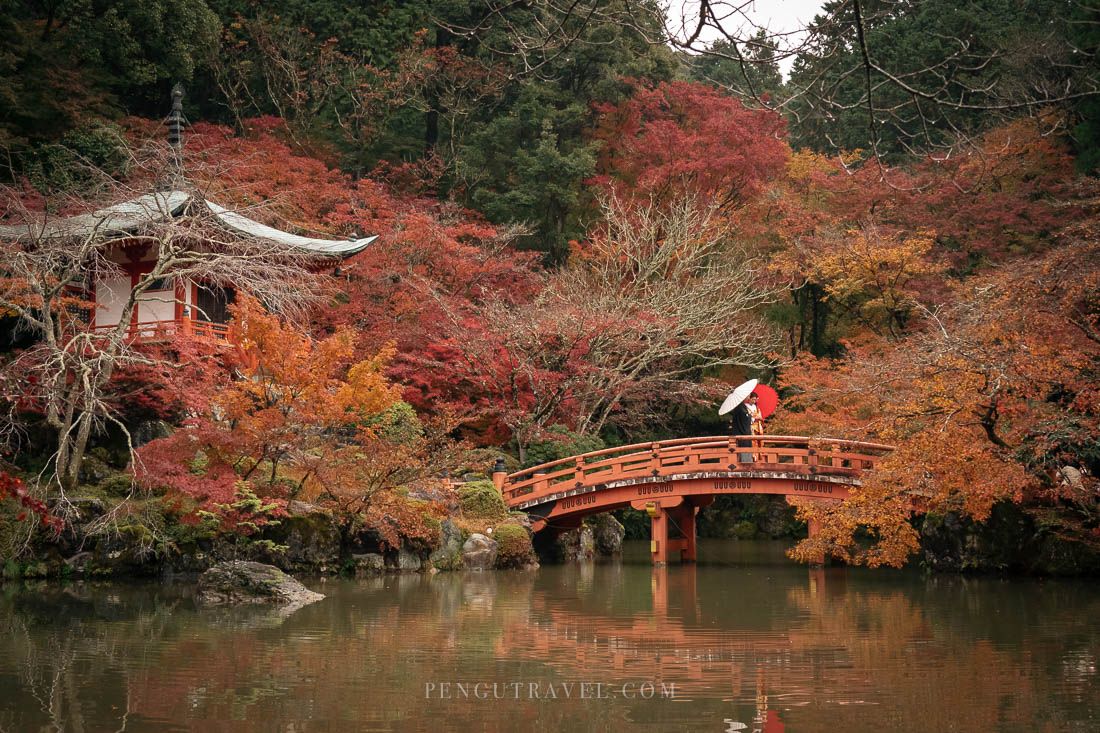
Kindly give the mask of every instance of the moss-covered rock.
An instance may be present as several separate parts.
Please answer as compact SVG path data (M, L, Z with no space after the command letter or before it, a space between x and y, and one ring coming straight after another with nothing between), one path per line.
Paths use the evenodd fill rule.
M496 520L505 518L508 514L507 507L500 493L490 481L473 481L460 486L458 491L463 514L467 519Z
M358 577L381 574L385 572L385 560L382 554L376 553L365 553L351 556L351 562L354 574Z
M465 568L478 571L492 569L495 564L498 545L496 541L480 533L474 533L467 538L462 547L463 564Z
M621 553L622 545L626 532L625 527L610 514L600 514L589 518L586 523L592 526L595 549L600 555L613 555Z
M318 508L307 506L302 512L281 519L277 525L270 525L264 528L262 539L282 548L280 552L260 553L264 560L287 570L308 570L316 572L337 572L340 567L342 548L342 536L338 525L331 514Z
M134 490L134 480L131 474L123 472L116 472L99 482L95 487L95 491L101 495L108 498L121 498L130 496Z
M117 472L116 470L108 464L107 460L99 456L95 451L86 455L80 467L80 478L82 483L91 484L96 484L108 478Z
M1100 573L1100 553L1080 543L1068 541L1046 527L1031 514L1015 503L1004 501L994 506L987 520L980 523L954 513L925 515L920 524L922 562L927 569L943 572L1005 572L1044 575L1071 575Z
M324 599L323 595L306 589L301 583L272 566L252 562L235 561L220 563L203 573L199 580L197 602L201 605L209 605L270 603L296 607Z
M547 532L540 533L536 549L539 557L550 562L569 562L591 560L596 554L595 537L592 527L585 523L579 528L566 531L554 536Z
M537 563L530 534L524 527L516 524L505 524L494 528L493 537L497 544L496 568L514 568L527 567Z
M407 573L418 572L422 569L424 564L419 554L407 546L403 545L394 552L386 556L387 566L392 570L399 573Z
M462 549L464 538L461 531L449 517L440 524L440 546L433 551L429 558L431 565L438 570L458 570L463 568Z

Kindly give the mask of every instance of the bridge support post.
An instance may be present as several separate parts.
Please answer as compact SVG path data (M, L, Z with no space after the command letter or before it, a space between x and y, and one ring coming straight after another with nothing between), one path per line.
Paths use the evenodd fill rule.
M669 526L667 510L658 504L652 503L647 505L646 510L651 519L651 560L655 566L667 565L669 554Z
M695 516L697 508L692 504L687 502L670 512L670 520L680 531L682 538L670 540L669 545L670 550L680 550L680 562L693 562L697 560Z
M698 507L679 498L670 506L663 502L648 502L635 508L643 508L651 518L651 558L655 566L662 566L668 563L672 553L679 552L680 562L695 562L697 558L696 531L695 515ZM674 530L678 530L682 537L673 537Z

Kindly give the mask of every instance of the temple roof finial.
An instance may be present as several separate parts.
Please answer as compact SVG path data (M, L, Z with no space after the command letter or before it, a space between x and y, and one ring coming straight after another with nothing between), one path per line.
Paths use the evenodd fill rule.
M171 153L168 167L160 184L161 190L173 190L183 186L183 127L185 120L183 113L182 99L184 93L182 85L177 82L173 87L171 92L172 98L171 110L167 119L168 127L168 140Z
M169 143L178 153L182 148L182 139L183 115L182 108L183 88L181 84L177 82L172 89L172 104L169 119Z

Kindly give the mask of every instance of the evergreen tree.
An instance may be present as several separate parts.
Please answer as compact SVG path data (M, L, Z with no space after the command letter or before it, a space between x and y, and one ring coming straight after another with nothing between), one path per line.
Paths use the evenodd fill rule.
M752 41L741 46L724 39L715 42L708 48L708 52L688 59L690 79L716 85L744 100L763 99L773 100L780 96L783 83L776 57L777 50L773 39L769 38L765 30L760 29Z

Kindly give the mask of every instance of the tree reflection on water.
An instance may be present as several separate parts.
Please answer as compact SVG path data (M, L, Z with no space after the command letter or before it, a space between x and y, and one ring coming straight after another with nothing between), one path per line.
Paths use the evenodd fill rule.
M614 563L544 568L538 572L478 573L319 581L313 585L329 597L286 617L263 609L196 610L187 585L111 584L4 586L0 603L0 730L359 730L520 729L537 726L552 730L724 730L731 720L762 731L988 730L1041 725L1053 730L1088 730L1099 701L1096 669L1098 592L1087 583L975 580L789 566L690 566L663 568ZM638 683L674 686L676 699L440 699L424 695L426 683L563 682Z

